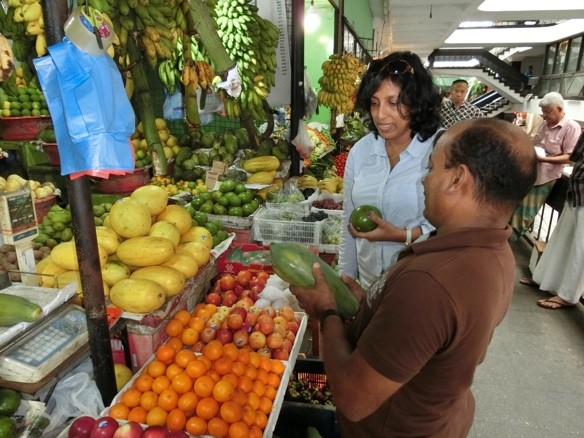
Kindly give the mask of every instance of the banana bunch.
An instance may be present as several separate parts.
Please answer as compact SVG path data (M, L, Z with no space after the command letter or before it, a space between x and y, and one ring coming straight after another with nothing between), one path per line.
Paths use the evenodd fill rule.
M142 122L140 121L131 137L131 141L136 157L136 168L143 167L151 163L150 153L147 141L144 137ZM164 152L166 159L168 160L176 156L176 155L180 149L177 137L171 134L169 129L165 120L161 118L156 118L155 121L156 126Z
M8 78L12 72L14 68L13 58L13 54L10 46L7 39L0 33L0 82L2 82Z
M366 65L351 53L344 53L342 54L333 54L322 65L323 76L318 81L321 87L318 93L318 102L334 111L338 114L348 114L352 112L354 107L354 99L362 75L366 69Z
M298 178L298 186L301 188L314 188L318 186L318 181L314 176L310 175L303 175Z
M206 90L211 84L213 80L213 73L210 65L205 61L194 61L188 60L183 66L181 77L181 82L185 87L192 83L197 87L200 86L202 90Z
M279 30L275 25L259 16L257 7L249 0L217 0L214 10L218 34L229 56L236 62L242 82L242 92L237 99L225 95L225 106L228 117L238 117L241 110L248 109L256 121L263 121L266 117L261 103L267 96L271 88L275 85L276 59L276 50L279 38Z
M337 176L334 177L328 177L318 181L317 185L321 193L343 193L343 178Z
M38 56L43 56L46 52L46 40L44 32L44 20L40 1L36 0L7 0L7 11L0 13L0 20L2 30L13 40L13 52L15 57L21 61L26 61L30 55L29 53L31 46L30 42L34 41L36 54ZM20 40L31 40L25 42Z

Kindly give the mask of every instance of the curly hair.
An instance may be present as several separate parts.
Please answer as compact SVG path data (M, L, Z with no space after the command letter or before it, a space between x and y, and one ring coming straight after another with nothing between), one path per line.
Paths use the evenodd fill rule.
M400 87L400 91L397 104L400 114L405 114L403 107L407 107L409 114L409 125L412 132L412 137L417 134L420 140L424 141L431 137L440 128L440 112L441 98L437 88L433 82L433 76L425 67L417 54L407 51L393 53L382 59L372 61L363 77L358 91L356 104L357 108L367 115L366 122L370 130L378 137L379 133L371 117L371 98L384 81L388 80ZM396 73L387 66L401 63L407 66L404 72Z

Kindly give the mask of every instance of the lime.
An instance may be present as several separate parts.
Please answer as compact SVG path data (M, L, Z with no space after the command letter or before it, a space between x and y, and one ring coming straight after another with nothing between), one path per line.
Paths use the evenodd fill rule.
M216 234L217 238L222 242L223 241L229 237L229 234L224 230L218 230Z
M236 194L239 194L244 192L249 189L246 188L244 183L237 183L233 190Z
M213 207L213 213L217 215L223 215L227 214L227 208L224 206L218 203L215 203Z
M23 109L22 111L21 109L21 115L24 116L31 116L31 110L27 109Z
M0 436L10 438L16 437L17 430L15 421L11 418L3 415L0 419Z
M200 224L198 225L204 226L208 221L208 217L206 213L200 212L195 212L194 217L194 219Z
M221 198L224 194L220 191L214 191L212 192L211 193L211 199L216 202L217 202L219 198Z
M228 213L226 213L230 216L234 216L239 217L243 216L243 210L241 207L235 206L233 206L228 209Z
M250 202L253 200L254 196L253 192L250 190L246 189L245 191L238 194L238 196L241 200L242 204L245 204Z
M229 199L229 205L232 207L239 207L242 205L242 201L240 197L237 195L235 195Z
M23 103L22 104L22 109L31 110L32 108L32 103L30 102L25 102Z
M11 109L2 109L1 113L2 117L9 117L11 113L10 110Z
M19 97L19 101L24 103L25 102L30 102L30 96L26 94L21 94Z
M193 218L192 217L191 224L191 228L193 228L199 226L198 222Z
M236 184L232 179L227 179L223 181L220 186L219 189L221 192L226 193L233 190L235 188Z
M27 93L27 89L24 87L17 87L17 93L18 95L22 95Z
M225 196L221 196L216 200L216 204L220 204L222 206L227 207L231 204L230 203L229 197Z
M49 113L47 109L41 109L40 112L41 115L48 115Z
M210 220L209 223L213 223L216 226L217 230L221 230L224 229L223 223L219 220Z
M40 116L41 114L39 109L32 109L31 111L31 115L36 116Z
M213 235L217 234L219 231L223 231L222 230L218 230L217 225L211 222L208 222L203 226Z
M212 236L212 244L213 248L217 246L220 242L221 243L220 239L216 236Z
M243 216L248 216L254 213L257 208L256 208L254 204L250 202L250 203L243 204L242 208L243 214Z
M191 205L195 210L199 210L205 201L201 195L197 196L195 196L191 201Z
M31 103L32 108L35 109L39 109L39 110L41 109L41 105L40 102L36 101L35 101Z
M192 218L197 212L194 207L190 204L186 204L185 207L185 208L189 213L191 216Z
M207 201L203 203L200 208L199 211L206 213L213 213L214 211L214 205L212 201Z

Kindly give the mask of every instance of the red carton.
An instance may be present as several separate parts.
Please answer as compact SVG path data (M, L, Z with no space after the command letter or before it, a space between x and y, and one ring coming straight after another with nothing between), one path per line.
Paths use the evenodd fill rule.
M271 274L274 273L273 268L269 259L269 246L265 246L253 244L247 244L234 244L233 247L221 254L217 260L217 269L218 273L227 273L236 274L242 270L249 270L253 272L265 271Z

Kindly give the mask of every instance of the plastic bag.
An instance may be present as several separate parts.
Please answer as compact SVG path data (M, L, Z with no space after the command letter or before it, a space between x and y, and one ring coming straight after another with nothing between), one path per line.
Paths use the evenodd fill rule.
M305 122L301 119L298 126L298 132L295 138L291 142L296 148L302 158L308 158L311 154L315 147L313 143L307 130Z
M315 113L318 106L318 100L316 91L313 87L309 76L306 67L304 69L304 92L305 108L305 112L304 117L309 118Z
M182 120L184 116L183 99L181 91L177 88L171 96L166 89L164 91L165 95L165 99L163 105L163 115L164 119L169 120Z

